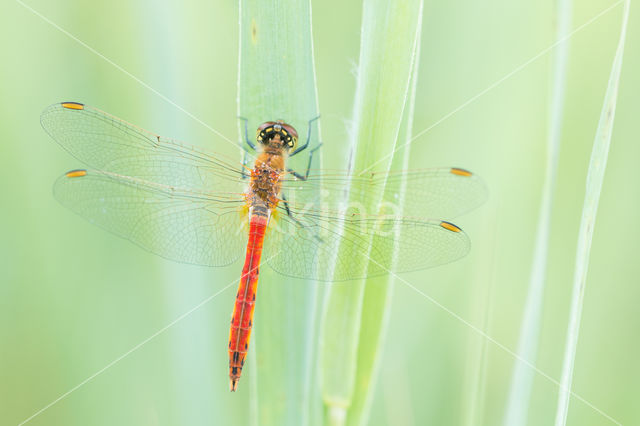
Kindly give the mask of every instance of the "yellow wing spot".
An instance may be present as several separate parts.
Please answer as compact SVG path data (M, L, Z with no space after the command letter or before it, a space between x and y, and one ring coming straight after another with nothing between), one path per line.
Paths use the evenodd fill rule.
M450 231L455 232L461 232L461 229L455 225L449 222L443 221L440 224L440 226Z
M66 173L66 177L71 178L82 177L87 175L87 171L85 170L77 169L79 170L73 170Z
M464 176L464 177L468 177L472 176L472 173L469 171L464 169L458 168L451 168L450 172L455 175Z
M79 110L83 110L84 108L84 104L73 102L63 102L65 103L61 103L61 106L67 109Z

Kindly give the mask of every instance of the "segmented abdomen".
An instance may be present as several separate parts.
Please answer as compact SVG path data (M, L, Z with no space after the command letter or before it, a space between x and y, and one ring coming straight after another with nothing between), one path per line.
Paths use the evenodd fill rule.
M248 242L244 267L239 285L231 322L228 351L229 355L229 366L230 390L235 392L248 349L252 326L252 321L255 303L259 271L259 267L265 232L268 221L268 217L258 214L253 214L250 221Z

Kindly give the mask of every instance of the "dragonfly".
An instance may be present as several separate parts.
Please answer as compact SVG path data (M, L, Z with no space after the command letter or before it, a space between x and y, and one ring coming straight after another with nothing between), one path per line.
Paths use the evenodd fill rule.
M282 275L316 281L351 281L389 273L419 270L454 261L466 255L470 248L469 238L459 227L446 220L467 212L483 203L487 193L483 181L468 170L452 167L369 173L311 170L313 153L321 146L310 148L311 121L306 141L299 146L297 129L283 121L268 121L258 126L255 141L249 140L246 122L244 141L246 151L256 153L253 168L225 156L157 135L93 107L76 102L61 102L46 108L41 116L41 124L49 135L88 168L71 170L58 178L54 185L54 195L61 204L93 223L162 257L180 262L210 266L226 266L245 256L232 316L228 344L230 391L236 391L250 342L262 251L268 265ZM357 188L358 199L364 206L375 204L379 208L370 214L352 206L345 206L345 188ZM299 172L286 167L288 158L304 152L309 156L307 169ZM404 192L402 214L386 214Z

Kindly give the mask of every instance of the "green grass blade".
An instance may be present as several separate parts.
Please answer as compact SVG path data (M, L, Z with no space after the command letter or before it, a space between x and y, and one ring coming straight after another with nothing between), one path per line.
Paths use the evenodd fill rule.
M311 32L311 11L309 0L285 0L276 2L240 1L240 40L238 102L238 114L248 119L248 134L254 138L256 126L267 120L283 119L298 130L301 144L305 142L309 121L318 115ZM308 396L312 387L311 357L316 352L314 330L318 286L276 276L269 268L262 268L255 317L255 323L249 356L253 360L243 374L251 378L254 421L261 425L297 425L308 416ZM301 154L290 159L289 166L299 170L309 158ZM318 141L319 133L318 126L314 124L312 134L313 141ZM244 123L240 122L240 134L244 137ZM319 167L318 160L314 157L314 168ZM248 389L248 381L245 377L244 385Z
M361 325L357 358L357 368L354 394L347 421L347 425L368 425L369 414L375 390L390 315L395 278L393 275L370 278L365 286L361 318ZM415 50L409 95L405 107L399 134L397 139L401 145L411 140L416 96L420 50L420 38L423 13L419 13L416 32L418 36ZM390 170L405 170L409 168L410 151L410 145L393 154ZM406 195L403 182L398 195L398 206L403 206Z
M466 369L467 373L463 387L466 394L466 403L462 410L464 414L462 425L473 426L486 423L485 416L487 409L487 402L490 396L489 387L490 376L489 371L491 342L485 337L472 332L469 336L469 342L466 349L468 354L478 354L468 357ZM477 259L478 265L475 269L476 280L485 282L470 289L475 312L474 316L479 320L480 328L488 336L493 328L494 302L496 295L496 274L498 259L496 247L499 239L499 208L494 207L488 215L483 236L478 237L491 242L481 256Z
M398 137L407 97L418 35L417 29L421 13L421 1L396 2L379 0L366 0L364 4L360 55L351 146L354 151L352 168L356 171L368 170L379 171L388 170L391 163L391 153ZM323 319L323 330L321 338L321 370L323 399L327 409L326 424L344 424L352 414L349 409L355 399L357 370L363 361L363 368L374 368L377 349L369 354L370 358L365 363L358 353L358 345L369 345L361 337L361 328L365 295L365 280L331 286ZM382 310L389 290L382 288L375 297L377 304ZM373 339L371 347L377 347L380 330L368 329L367 338ZM358 196L360 187L352 186L350 190L349 203L361 202ZM363 204L365 211L374 212L379 200L371 200L371 204ZM338 256L349 251L348 242L344 242L338 249ZM361 415L365 406L364 401L353 415L356 419ZM379 321L373 328L382 329L385 321ZM374 303L371 298L367 298L367 303Z
M591 245L596 216L609 150L613 128L626 34L629 11L629 1L625 1L624 7L620 37L610 75L603 106L595 138L586 181L586 190L579 230L571 305L562 372L555 423L556 426L565 426L567 418L575 358L578 339Z
M517 352L518 356L532 364L536 362L540 334L542 310L548 258L552 208L557 176L559 148L561 139L564 106L565 102L569 40L565 40L555 48L553 60L553 77L550 108L550 122L547 139L547 157L544 182L538 220L534 252L529 282L529 287L522 318ZM509 395L504 420L504 425L526 425L528 412L535 372L524 362L515 360ZM570 32L572 0L557 0L556 5L557 24L556 38L561 41Z

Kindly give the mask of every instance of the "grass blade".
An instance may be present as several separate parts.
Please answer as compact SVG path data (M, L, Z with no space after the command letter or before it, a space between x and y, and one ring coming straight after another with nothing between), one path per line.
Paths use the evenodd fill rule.
M385 0L366 0L364 4L360 55L351 146L354 152L352 166L355 171L369 170L378 171L388 170L391 163L388 155L394 148L399 134L407 97L418 36L418 23L422 12L421 1L396 2ZM360 376L369 379L375 368L379 339L384 328L385 320L380 320L366 328L366 336L361 335L366 289L373 287L373 283L362 280L341 285L335 285L330 288L324 313L321 340L321 370L323 399L327 410L326 424L336 425L345 424L348 418L360 419L366 410L366 396L359 393L368 391L356 385L359 366L364 369ZM383 310L388 296L388 288L381 287L367 297L367 309L378 307ZM361 202L358 197L360 187L351 186L349 202ZM363 203L365 211L373 212L379 200L371 200L369 204ZM350 250L346 241L338 249L338 256ZM356 391L358 404L351 409ZM359 353L359 345L368 347Z
M274 2L249 0L240 2L240 43L238 93L238 113L248 120L248 133L253 136L258 125L267 120L283 119L296 128L301 136L300 143L304 142L310 120L318 116L317 100L311 31L311 8L308 0L285 0ZM268 268L263 268L261 272L252 343L253 349L249 352L250 364L245 374L251 377L254 421L261 425L299 425L302 419L308 419L308 399L311 383L311 358L315 351L314 326L318 287L310 283L297 282L277 276ZM309 158L301 154L290 159L288 166L299 170ZM317 123L312 130L313 142L320 140ZM240 121L240 133L244 138L244 123ZM314 156L314 168L318 168L319 156Z
M619 42L612 67L602 110L595 138L586 181L586 190L578 239L571 305L562 372L555 423L556 426L562 426L566 424L575 358L587 275L590 251L597 210L606 166L613 128L626 33L629 14L629 0L625 1Z
M362 311L357 360L357 367L354 396L349 410L348 425L368 425L369 414L374 394L390 315L395 278L393 275L370 278L365 287ZM416 32L418 36L414 56L409 95L405 107L399 134L397 140L402 144L411 140L416 96L420 50L420 38L422 22L422 13L420 13ZM409 168L410 151L410 144L403 149L393 155L390 170L405 170ZM398 206L403 206L406 195L403 182L398 195Z
M565 40L555 48L553 62L553 77L550 108L550 122L547 140L547 157L542 197L539 212L534 252L528 290L520 331L517 353L521 359L526 360L532 364L536 362L540 333L542 309L548 258L552 207L556 184L558 164L558 156L561 137L566 88L569 41L565 38L570 31L572 0L558 0L556 4L557 10L557 30L556 39ZM523 362L515 360L514 368L504 420L504 425L526 425L528 411L535 372Z

